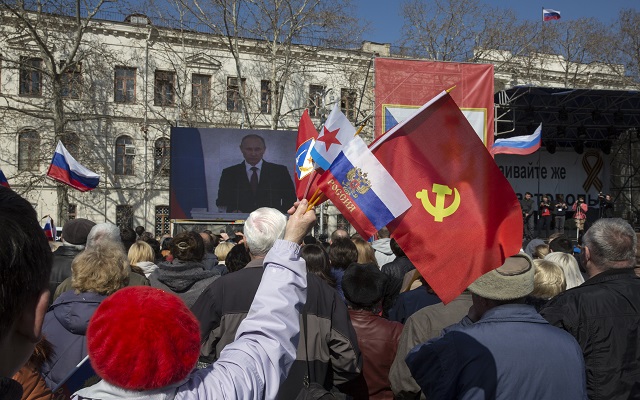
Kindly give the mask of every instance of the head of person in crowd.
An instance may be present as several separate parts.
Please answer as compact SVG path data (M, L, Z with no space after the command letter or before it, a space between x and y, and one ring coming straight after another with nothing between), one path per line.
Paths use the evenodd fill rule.
M141 237L144 232L145 234L145 228L142 226L137 226L134 231L139 239Z
M229 242L224 242L232 245L231 249L228 253L225 260L225 264L228 269L229 273L237 271L243 268L251 261L251 257L247 248L243 245L235 245Z
M220 262L224 264L227 257L229 253L232 249L234 246L232 243L228 242L223 242L217 245L215 249L215 254L219 261Z
M286 216L274 208L262 207L252 212L247 219L244 226L245 245L247 246L252 259L265 257L277 239L282 239L284 235L286 223Z
M389 230L386 226L382 228L377 232L378 239L381 239L390 238L390 234Z
M375 257L375 253L373 248L370 243L360 238L356 238L352 240L356 246L358 253L358 257L357 262L361 264L367 264L371 263L372 264L377 265L377 261Z
M100 223L92 227L88 235L87 240L87 248L93 247L100 243L106 242L117 243L122 243L121 238L121 232L119 228L115 225L111 223Z
M135 231L129 227L122 227L120 230L121 241L125 248L125 251L128 251L131 246L137 240L137 236Z
M525 192L525 196L524 196L527 200L531 199L533 195L531 195L533 194L529 192Z
M573 255L562 252L553 252L546 256L545 259L559 266L563 272L566 283L566 289L570 289L579 286L584 282L584 278L580 271L578 263Z
M155 257L154 263L162 260L160 242L154 238L149 238L147 239L140 239L150 245L153 250Z
M336 283L335 279L331 275L329 263L329 257L327 252L323 246L318 244L308 244L301 248L300 256L305 260L308 272L312 273L318 276L330 285L330 286L335 287Z
M153 248L146 242L139 240L134 243L130 248L128 254L128 258L132 271L147 276L157 268L155 264L155 254Z
M170 237L164 237L161 242L161 248L160 252L163 259L167 259L167 257L171 255L170 247L171 247L172 238Z
M549 255L549 246L545 244L541 244L537 246L536 246L533 252L532 257L534 259L543 259L548 253Z
M534 289L534 279L535 269L531 258L525 253L519 253L506 259L503 265L483 275L474 281L468 288L472 295L472 299L474 307L475 317L479 319L487 311L500 305L514 303L519 304L524 303L525 299Z
M91 319L87 332L87 347L89 356L96 373L106 381L120 388L136 391L159 389L185 379L194 368L198 359L200 346L199 323L182 300L176 296L155 288L139 286L122 289L102 302Z
M392 238L390 242L390 247L395 256L398 258L407 256L395 239Z
M334 242L336 240L340 238L349 238L349 235L347 231L343 229L336 229L333 233L332 231L329 242L330 244Z
M317 244L318 242L315 237L311 236L312 235L308 235L304 237L303 242L303 246L306 245L313 244Z
M138 239L143 241L148 242L151 240L156 240L151 232L143 232L139 237Z
M567 285L564 272L556 263L546 259L538 259L533 261L535 267L534 278L534 288L530 295L535 298L541 299L546 301L556 296L567 289Z
M30 203L8 188L0 187L0 355L0 378L11 377L28 360L41 336L42 323L49 304L49 277L52 265L52 254L42 229L39 224L35 210Z
M570 240L564 235L560 234L560 235L554 238L550 237L549 242L549 246L550 252L561 252L569 254L573 254L573 247Z
M603 218L596 221L583 236L583 248L581 254L587 274L591 277L610 269L631 268L635 266L635 259L637 247L637 236L634 230L625 220L618 218Z
M62 238L63 245L68 246L74 246L79 249L83 249L87 242L90 231L96 224L92 221L82 218L77 218L68 221L63 227Z
M187 262L201 262L204 256L204 244L202 238L198 233L191 231L186 231L178 233L172 240L170 247L171 255L176 259Z
M214 237L210 234L205 232L201 232L200 235L203 241L205 253L213 254L215 249L218 244L218 243Z
M363 310L375 313L380 312L381 302L384 293L384 288L386 281L386 277L375 264L370 263L366 264L352 263L345 271L342 281L342 288L349 307L355 310Z
M331 268L346 269L350 265L358 261L358 251L356 245L348 238L338 238L329 246L329 257Z
M107 241L104 241L86 250L75 257L72 263L72 273L71 284L76 293L93 292L98 294L107 295L113 294L119 289L127 285L129 278L129 262L120 244Z

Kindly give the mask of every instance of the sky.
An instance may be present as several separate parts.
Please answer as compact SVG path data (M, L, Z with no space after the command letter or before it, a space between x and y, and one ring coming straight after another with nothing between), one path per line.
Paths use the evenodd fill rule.
M606 1L584 0L480 0L480 2L491 7L509 8L513 9L518 17L523 20L540 21L543 7L560 11L562 20L578 19L584 17L593 17L601 19L603 23L609 24L617 18L618 12L622 9L629 8L640 10L640 0L610 0ZM369 32L363 34L363 40L381 43L394 43L400 38L403 22L400 12L402 0L354 0L359 15L369 21Z

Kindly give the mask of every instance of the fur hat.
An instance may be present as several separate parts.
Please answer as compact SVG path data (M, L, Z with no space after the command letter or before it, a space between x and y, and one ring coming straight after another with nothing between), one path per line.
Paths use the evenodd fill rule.
M77 245L85 245L87 241L87 238L91 230L96 224L89 220L82 218L77 218L68 221L63 227L62 236L63 240L70 244Z
M496 269L489 272L476 279L468 288L471 292L484 298L495 300L513 300L525 297L533 291L534 287L534 267L531 258L525 253L519 253L506 259L504 264Z
M90 321L87 332L87 347L92 366L99 376L108 382L121 388L140 391L160 388L180 381L187 377L196 365L200 348L200 333L198 321L180 298L159 289L143 286L135 286L121 289L104 300L97 309Z
M374 264L364 264L352 263L345 271L342 280L342 287L345 298L354 306L368 309L377 305L384 295L384 286L386 281L386 277Z

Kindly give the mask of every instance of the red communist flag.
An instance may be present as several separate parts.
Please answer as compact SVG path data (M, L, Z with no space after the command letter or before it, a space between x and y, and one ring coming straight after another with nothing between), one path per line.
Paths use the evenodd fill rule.
M503 264L505 258L517 253L521 249L523 229L521 211L516 195L475 132L449 94L443 94L430 104L423 107L410 119L396 126L371 146L373 153L394 178L412 204L410 209L388 225L392 235L425 279L445 303L451 301L478 277Z

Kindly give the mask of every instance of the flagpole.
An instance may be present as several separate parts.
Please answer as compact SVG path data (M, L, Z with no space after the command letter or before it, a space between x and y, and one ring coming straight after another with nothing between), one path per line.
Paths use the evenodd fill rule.
M404 120L392 128L386 133L378 140L372 144L369 148L372 151L378 147L384 142L398 130L404 126L411 118L411 117ZM422 111L430 106L438 100L449 93L447 90L444 90L426 103L416 111L413 115L416 115ZM454 88L452 88L448 90L451 90Z

